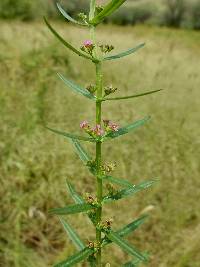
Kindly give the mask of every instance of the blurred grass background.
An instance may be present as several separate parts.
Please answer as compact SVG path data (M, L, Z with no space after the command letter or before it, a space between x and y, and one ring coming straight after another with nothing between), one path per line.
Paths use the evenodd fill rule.
M134 184L144 180L159 177L161 182L151 190L141 193L134 197L117 203L117 207L110 205L106 206L104 217L114 217L114 230L138 217L145 208L149 209L150 218L139 230L130 236L129 241L143 250L148 250L152 253L150 267L200 267L200 225L199 221L200 215L199 203L200 193L199 167L200 141L199 115L200 109L199 100L200 74L200 36L198 31L162 28L150 25L126 26L104 25L98 28L98 38L100 42L113 43L117 52L145 41L148 45L136 54L128 58L104 65L105 85L111 83L119 88L118 96L147 90L161 88L166 89L160 93L135 100L129 100L104 104L103 116L124 125L148 114L152 116L151 122L134 133L104 145L104 159L116 161L118 167L113 175L126 178ZM0 204L0 267L45 267L65 258L73 253L74 249L56 218L48 215L49 208L72 203L66 191L65 178L70 179L80 193L93 192L95 185L94 179L76 156L71 145L68 141L45 130L43 126L43 120L50 126L68 131L78 132L79 122L86 119L93 123L95 108L90 101L72 93L56 76L57 71L83 85L91 83L95 77L94 69L92 64L72 54L56 41L41 22L38 14L38 20L27 23L17 20L0 20L0 110L1 114L0 153L0 177L1 181L0 194L2 200ZM87 31L56 20L53 25L69 41L78 47L89 36ZM94 233L90 224L83 215L74 215L68 219L82 236L84 240L93 238ZM123 262L128 260L128 256L119 249L111 245L104 255L104 262L110 262L112 266L119 266ZM88 148L93 154L94 147L90 144ZM40 7L40 12L44 12Z

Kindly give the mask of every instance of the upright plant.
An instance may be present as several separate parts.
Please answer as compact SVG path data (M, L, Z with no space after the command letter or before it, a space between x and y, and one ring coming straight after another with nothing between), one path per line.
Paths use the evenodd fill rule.
M61 74L57 74L65 84L74 91L90 99L93 104L96 104L96 125L92 128L87 121L80 122L80 127L88 135L77 135L49 128L52 132L59 134L71 140L74 146L76 152L92 174L96 177L96 197L88 194L84 197L78 194L71 183L67 181L68 190L75 204L60 208L51 209L49 213L58 215L65 230L76 247L78 252L73 255L62 262L55 265L55 267L62 267L73 266L79 262L87 260L89 265L98 267L102 266L102 248L107 247L110 243L114 243L124 251L131 255L134 259L121 266L127 267L130 266L136 266L142 262L147 262L148 258L147 253L142 253L123 238L137 229L146 219L146 215L144 215L117 231L113 231L111 218L103 222L102 217L103 206L108 203L119 200L132 195L151 186L157 181L156 179L143 182L137 185L133 185L127 180L111 176L110 173L116 165L112 163L103 163L102 156L102 144L112 139L117 138L132 131L146 123L150 118L149 116L123 127L119 127L118 125L107 119L102 121L102 104L106 101L122 100L139 97L161 91L159 90L149 91L134 95L118 97L110 97L109 95L115 92L117 88L110 86L103 86L102 64L107 61L114 60L127 56L135 52L144 46L143 43L124 52L108 56L108 54L115 48L111 45L98 44L96 40L96 27L108 16L118 9L126 0L112 0L103 7L96 5L96 0L90 0L90 9L89 16L83 13L79 14L79 20L74 19L62 8L60 4L57 4L58 9L67 20L81 26L88 27L90 31L90 40L85 40L80 49L77 49L63 39L45 19L46 24L50 30L65 46L76 54L94 63L96 70L96 84L83 88L72 81L67 79ZM95 228L96 234L96 240L90 241L86 245L72 227L63 219L62 215L75 214L85 212ZM95 144L96 148L96 156L94 160L83 147L79 141L91 142ZM104 195L104 183L107 183L107 195ZM115 188L114 183L123 188L119 190Z

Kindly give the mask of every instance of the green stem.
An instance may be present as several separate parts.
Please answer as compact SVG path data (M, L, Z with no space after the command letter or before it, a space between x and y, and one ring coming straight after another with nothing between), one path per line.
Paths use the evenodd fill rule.
M102 217L102 208L103 188L102 179L99 178L101 174L101 169L102 153L102 143L97 141L96 146L96 177L97 185L96 192L98 204L98 207L96 213L96 241L99 246L99 248L96 254L96 265L97 267L101 267L101 231L98 226L101 221ZM101 99L102 97L102 64L101 62L97 62L96 64L95 62L96 70L96 85L97 99ZM101 115L102 111L101 107L102 103L101 101L97 101L96 104L96 125L101 125ZM89 21L90 20L91 20L95 17L96 0L91 0L90 5ZM90 25L90 36L93 43L96 47L95 28L95 26ZM95 47L95 56L97 56L97 52Z
M96 175L97 181L97 198L99 206L96 213L96 220L97 226L98 226L101 221L102 213L102 203L103 191L102 180L103 179L99 178L101 174L101 161L102 161L101 157L101 153L102 147L101 148L102 143L97 141L96 146L96 159L97 177ZM96 66L96 80L97 94L97 98L101 98L102 96L102 70L101 63L97 63ZM97 102L96 105L96 124L101 125L101 106L102 102ZM101 267L101 248L100 246L98 252L97 250L96 261L96 265L97 267ZM97 227L96 230L96 237L97 245L98 243L101 247L101 230Z

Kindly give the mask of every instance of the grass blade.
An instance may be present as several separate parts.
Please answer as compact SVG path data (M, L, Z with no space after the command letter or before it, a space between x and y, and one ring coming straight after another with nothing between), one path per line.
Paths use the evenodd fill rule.
M110 176L106 175L102 177L103 182L104 181L107 181L112 183L117 184L121 186L132 187L133 185L128 181L124 179L116 178L112 176Z
M64 137L72 139L76 139L84 141L92 142L96 142L96 140L92 138L81 136L68 133L67 133L57 130L47 127L44 127L51 131L57 134L64 136Z
M83 250L86 246L85 245L82 241L78 235L74 230L63 218L59 218L61 223L62 224L64 229L70 238L72 242L73 242L75 246L79 251Z
M117 193L113 195L109 195L104 197L103 200L104 203L110 202L111 201L120 200L120 199L128 197L134 195L136 193L148 188L153 185L157 182L159 181L157 180L150 180L152 181L148 181L138 184L140 185L135 185L131 187L124 189L121 190Z
M44 16L44 20L46 24L49 29L58 40L65 46L79 56L81 56L87 59L89 59L93 61L95 60L91 57L83 53L75 48L61 37L49 23L45 17Z
M98 24L108 16L110 15L118 9L126 0L114 0L110 1L107 5L105 5L102 11L90 21L90 24L96 25Z
M59 3L56 3L58 9L63 16L69 21L82 26L87 26L87 24L80 22L74 19L63 9Z
M134 95L121 97L105 98L102 100L105 101L119 100L128 99L135 98L139 97L144 96L158 92L163 90L164 89L160 89L156 90L150 91L147 92Z
M135 47L121 53L111 56L105 57L104 60L113 60L121 58L129 55L136 52L138 50L145 46L145 43L143 43Z
M147 116L147 117L141 120L139 120L122 128L121 128L117 131L116 132L112 132L108 134L105 136L105 140L108 139L112 138L112 139L128 133L131 131L132 131L145 124L150 118L150 116Z
M62 75L63 74L58 73L57 74L62 81L75 92L80 94L86 97L95 101L96 101L96 97L88 91L85 89L74 83L74 82L67 79Z
M53 266L56 267L69 267L73 266L78 263L84 260L88 257L94 253L94 251L90 248L86 247L88 248L85 248L81 251L75 254L64 261L61 262Z
M111 230L111 231L105 233L108 239L109 239L116 244L123 250L129 254L132 254L130 255L134 256L144 262L148 261L147 260L146 256L145 256L141 253L134 247L130 245L127 241L123 240L119 235Z
M86 212L90 210L94 209L94 206L93 206L89 204L84 203L80 204L75 204L69 205L65 207L61 208L57 208L51 209L49 211L50 214L61 215L66 215L79 213Z

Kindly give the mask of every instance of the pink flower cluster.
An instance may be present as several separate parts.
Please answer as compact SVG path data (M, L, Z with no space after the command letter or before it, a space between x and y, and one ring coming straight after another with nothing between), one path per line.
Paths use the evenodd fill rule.
M100 124L98 124L93 128L91 128L87 120L84 121L80 123L80 128L84 130L86 132L93 137L98 137L103 136L108 133L113 132L115 132L119 130L119 126L115 123L113 123L109 120L105 120L103 121L104 125L104 129L102 128Z
M83 45L87 48L89 48L93 46L93 44L91 40L85 40L83 43Z
M109 120L105 120L103 121L104 123L104 127L105 125L106 132L114 131L115 132L119 130L119 125L117 125L117 124L112 122Z

